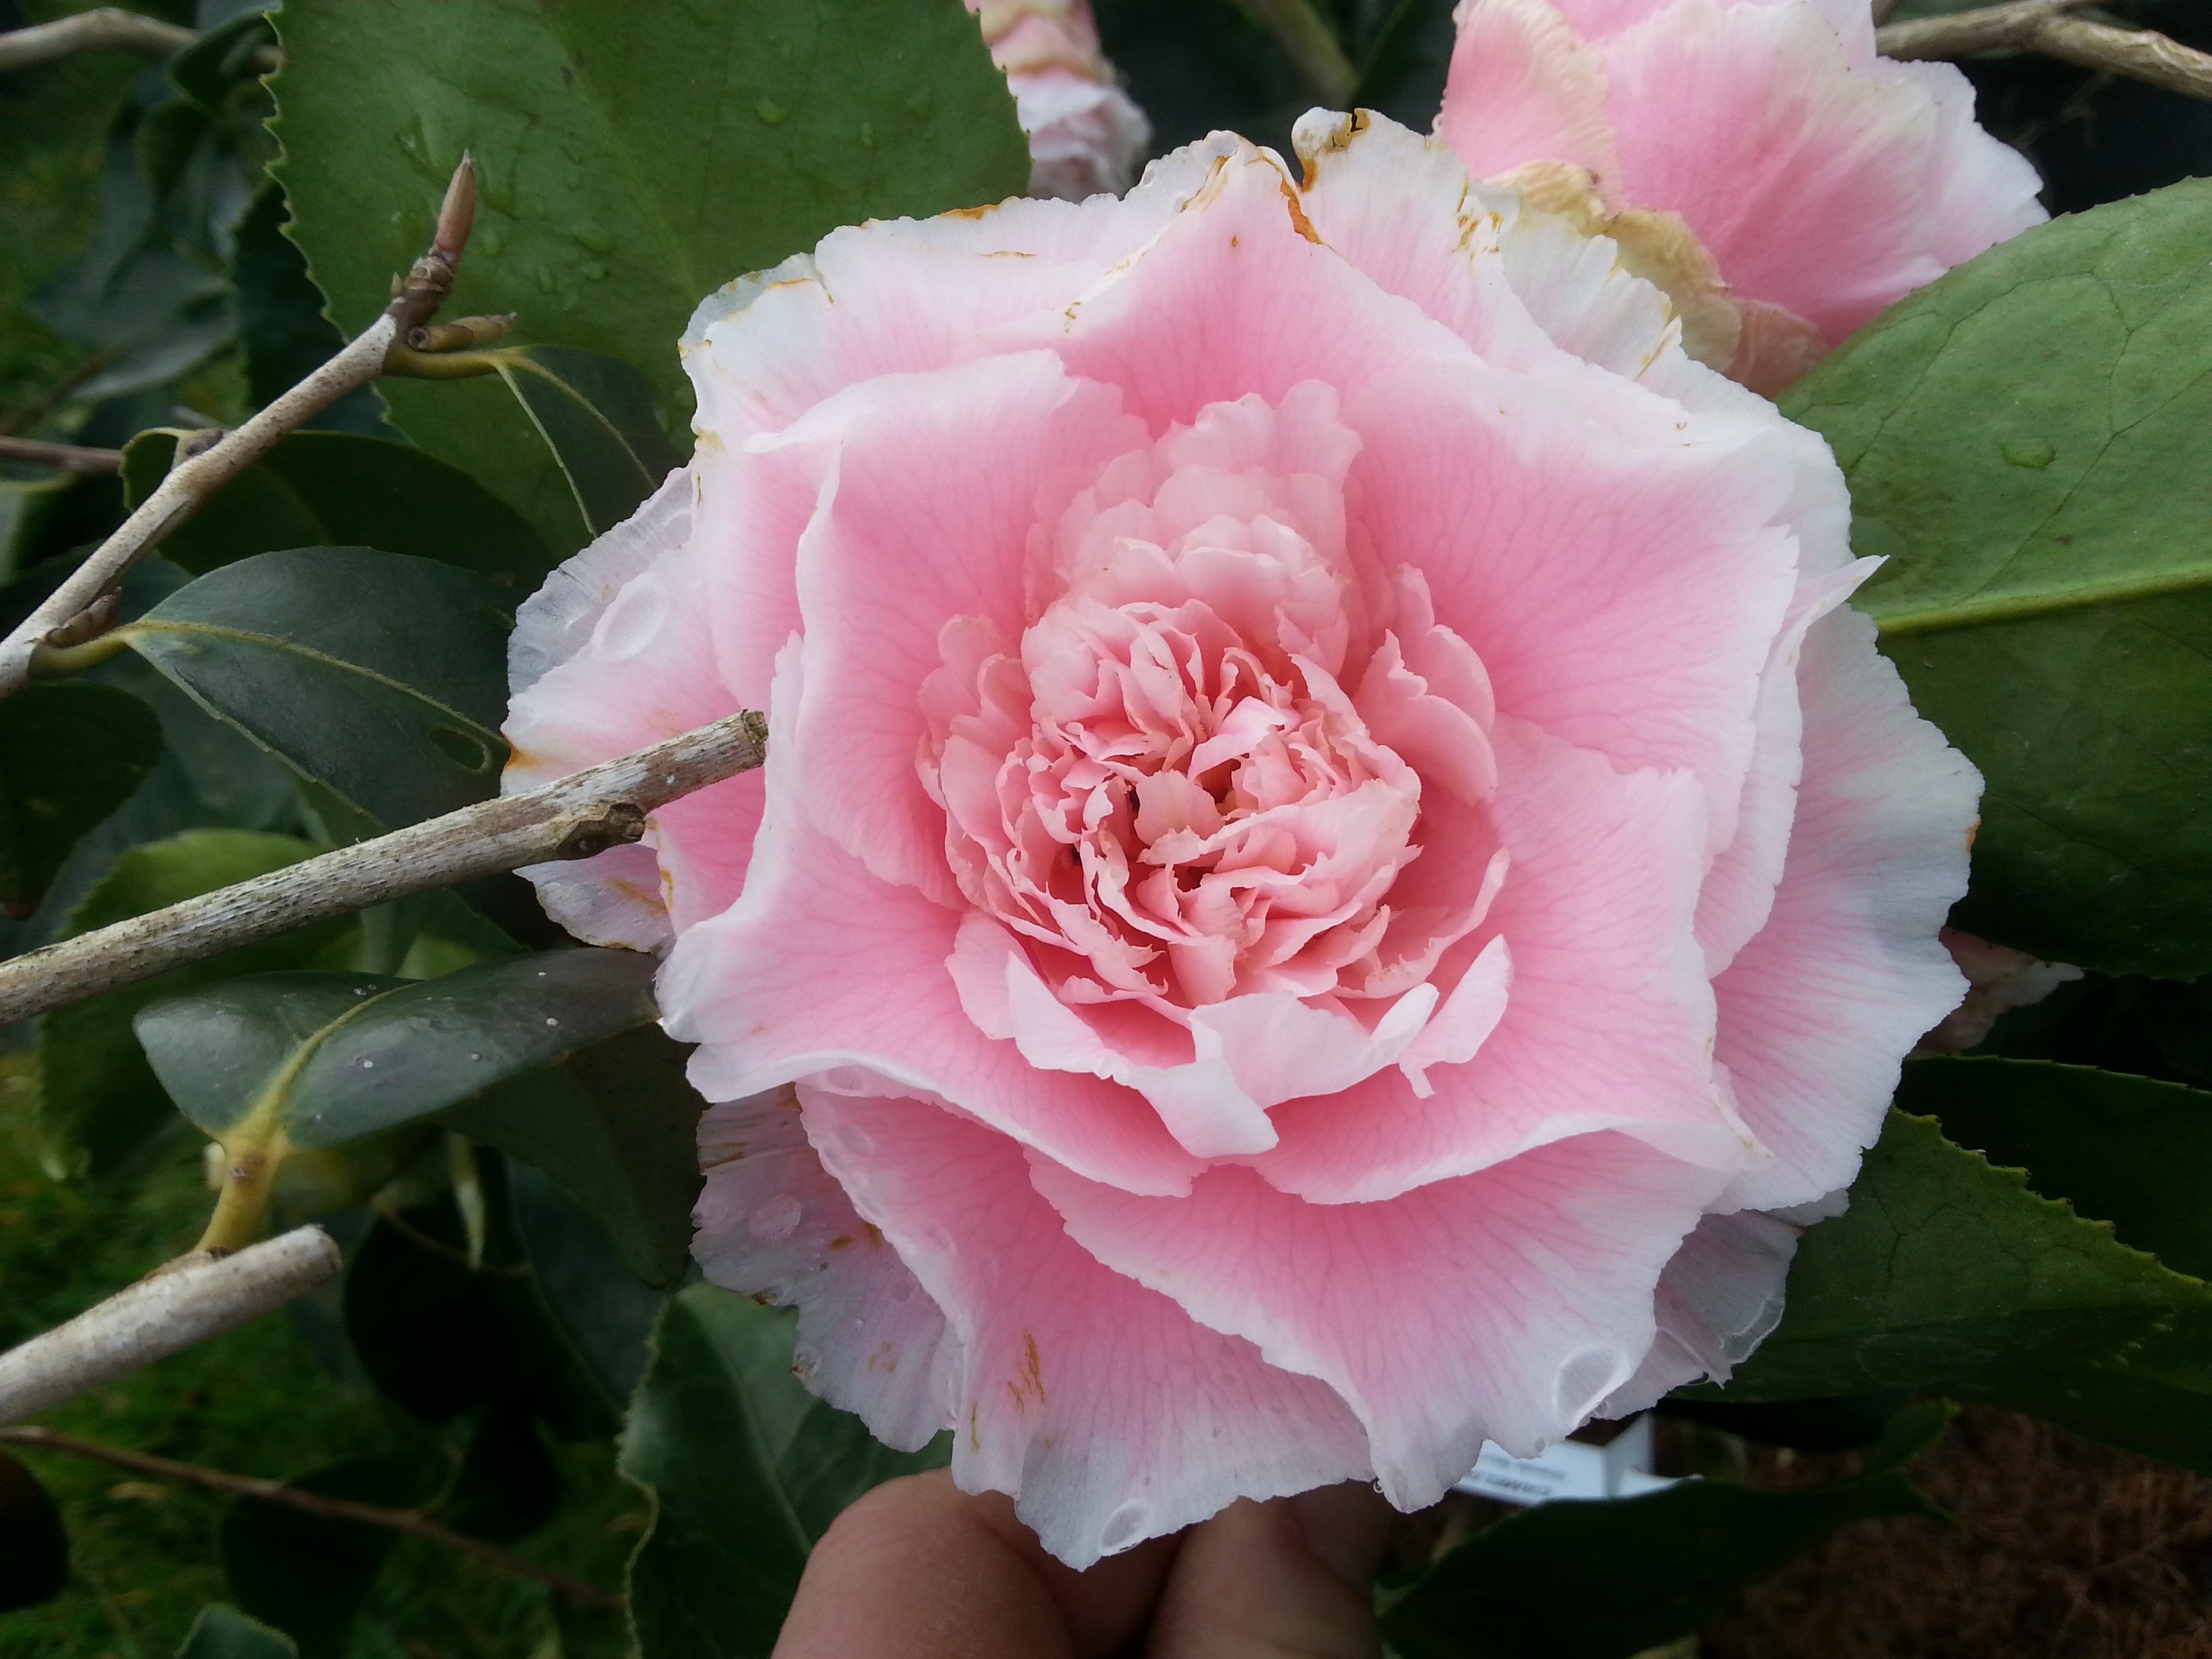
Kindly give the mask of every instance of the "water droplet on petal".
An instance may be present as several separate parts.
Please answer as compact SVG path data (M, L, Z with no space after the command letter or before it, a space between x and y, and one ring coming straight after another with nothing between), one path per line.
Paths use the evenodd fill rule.
M797 1227L802 1217L802 1207L797 1198L786 1194L771 1198L753 1211L747 1222L748 1230L756 1238L763 1242L777 1242L789 1237Z

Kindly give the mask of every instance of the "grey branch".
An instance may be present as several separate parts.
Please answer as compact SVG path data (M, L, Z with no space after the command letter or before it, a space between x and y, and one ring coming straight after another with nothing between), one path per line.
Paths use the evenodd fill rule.
M325 1518L356 1522L404 1533L477 1558L501 1571L542 1583L580 1606L618 1612L625 1604L618 1594L544 1566L483 1540L449 1528L416 1511L393 1510L309 1492L278 1481L241 1475L94 1442L40 1426L0 1428L0 1442L102 1462L110 1466L221 1494L258 1499Z
M2084 0L2012 0L2008 3L1885 26L1877 32L1878 50L1892 58L1950 60L1993 50L2024 50L2087 68L2130 76L2192 98L2212 100L2212 56L2154 31L2123 28L2067 15Z
M211 447L179 460L146 501L0 644L0 697L9 696L27 684L40 647L88 613L113 589L137 561L151 551L220 489L313 416L380 374L392 344L426 320L449 290L473 214L476 192L472 162L465 155L449 187L429 254L418 260L385 313L329 361Z
M191 1257L102 1301L75 1319L0 1355L0 1424L13 1422L102 1385L244 1322L331 1280L340 1269L340 1253L328 1235L311 1224L220 1258Z
M167 57L196 39L193 30L116 7L101 7L46 23L0 34L0 74L23 70L83 52L123 50Z
M1310 0L1241 0L1246 10L1267 31L1303 81L1309 94L1331 109L1348 109L1358 81L1358 71L1346 58L1330 27Z
M762 764L766 725L759 714L745 712L526 793L492 799L0 963L0 1026L319 921L538 862L586 856L641 837L647 813L673 799Z
M15 460L82 473L112 473L120 470L124 456L120 450L88 447L40 440L0 435L0 459Z

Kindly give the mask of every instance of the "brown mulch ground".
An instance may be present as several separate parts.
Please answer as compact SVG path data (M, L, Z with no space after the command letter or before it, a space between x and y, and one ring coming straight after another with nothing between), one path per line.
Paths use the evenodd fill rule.
M1958 1530L1917 1518L1867 1522L1850 1526L1748 1593L1736 1610L1703 1632L1699 1659L2212 1659L2212 1480L2081 1439L2031 1419L1982 1407L1962 1413L1951 1435L1915 1466L1915 1480L1964 1523ZM1792 1468L1759 1471L1790 1485Z

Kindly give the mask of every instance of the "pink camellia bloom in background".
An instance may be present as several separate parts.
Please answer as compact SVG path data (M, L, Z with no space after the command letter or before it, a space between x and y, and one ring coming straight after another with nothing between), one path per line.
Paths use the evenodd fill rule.
M1437 1499L1492 1439L1522 1455L1740 1358L1773 1323L1798 1226L1852 1180L1911 1046L1964 989L1937 930L1964 884L1978 778L1911 706L1857 612L1843 481L1821 442L1682 352L1669 305L1599 240L1470 178L1449 149L1375 118L1310 114L1298 128L1305 182L1227 134L1159 161L1132 194L854 228L706 302L685 343L700 404L696 460L523 606L514 641L511 787L526 787L746 707L769 712L768 764L656 813L646 843L532 872L550 911L587 940L668 950L660 1006L708 1100L697 1255L716 1283L799 1308L798 1370L902 1448L951 1427L960 1484L1012 1492L1049 1550L1076 1566L1255 1497L1367 1478L1407 1509Z
M1096 193L1120 193L1128 189L1152 137L1146 115L1116 83L1113 70L1103 56L1089 0L965 0L969 10L978 16L994 64L1006 74L1032 155L1031 195L1079 201Z
M1437 131L1478 176L1520 183L1536 200L1619 240L1632 264L1676 299L1692 353L1761 392L1778 392L1844 337L1906 294L2044 218L2030 162L1975 125L1972 87L1954 65L1879 58L1867 0L1460 0L1456 44Z

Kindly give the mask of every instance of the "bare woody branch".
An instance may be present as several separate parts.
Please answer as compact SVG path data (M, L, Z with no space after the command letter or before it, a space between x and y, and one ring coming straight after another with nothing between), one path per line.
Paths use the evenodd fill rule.
M0 1424L15 1421L99 1387L241 1323L331 1281L342 1265L337 1247L320 1228L307 1225L222 1257L192 1255L101 1302L69 1322L0 1354Z
M121 50L167 57L198 38L192 30L119 8L102 7L43 24L0 34L0 74L21 70L85 52Z
M81 473L112 473L120 470L124 457L120 450L89 447L0 434L0 459L21 461Z
M1996 49L2025 51L2145 82L2187 96L2212 101L2212 55L2183 45L2156 31L2121 28L2068 15L2084 0L2011 0L2007 3L1885 26L1876 33L1879 52L1893 58L1952 60Z
M268 453L282 438L344 395L378 376L393 344L427 321L450 290L473 216L476 192L473 162L465 155L453 177L429 252L416 263L386 312L328 362L245 422L199 453L180 459L149 498L0 644L0 698L11 695L27 683L38 650L88 612L114 589L134 564L156 547L225 483Z
M414 1510L393 1510L312 1492L278 1481L241 1475L105 1444L40 1426L0 1427L0 1443L70 1455L208 1492L268 1502L323 1518L364 1524L411 1535L475 1558L505 1572L544 1583L578 1606L618 1612L625 1603L617 1593L544 1566L507 1550L446 1527Z
M587 856L641 837L647 813L672 800L762 763L767 732L763 717L748 711L526 793L480 804L0 963L0 1026L313 922L535 863Z

